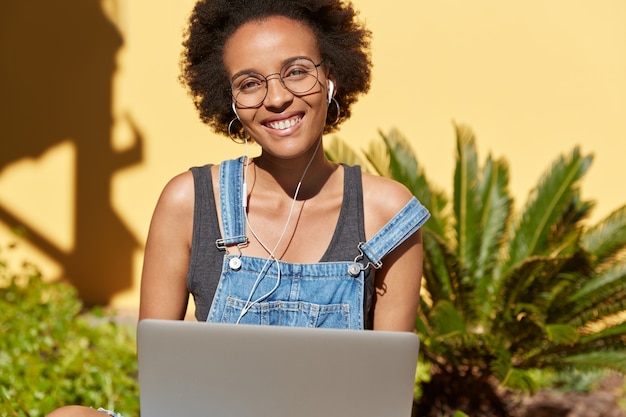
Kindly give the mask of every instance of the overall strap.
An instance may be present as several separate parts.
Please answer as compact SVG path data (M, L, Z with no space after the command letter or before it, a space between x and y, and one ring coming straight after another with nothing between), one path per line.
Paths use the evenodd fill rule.
M217 246L221 248L232 245L245 243L247 241L245 224L245 208L243 204L243 172L245 157L223 161L220 165L219 173L220 201L220 205L222 220L222 225L224 237L216 241Z
M382 265L381 259L386 255L393 250L419 229L428 219L431 216L429 212L414 196L391 220L370 239L366 242L360 244L359 248L375 268L380 268Z

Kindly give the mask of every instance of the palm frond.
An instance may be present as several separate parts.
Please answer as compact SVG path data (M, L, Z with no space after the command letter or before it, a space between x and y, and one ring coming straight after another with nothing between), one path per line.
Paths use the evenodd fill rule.
M576 369L597 369L601 368L614 370L622 373L626 372L626 351L611 351L593 352L577 355L566 356L562 359L563 363L576 367Z
M594 255L597 259L596 263L600 266L606 263L611 263L620 253L626 249L626 205L614 211L596 225L583 234L581 242L584 248Z
M369 149L366 153L366 157L371 165L382 175L392 178L406 186L416 198L421 201L431 213L431 217L424 227L433 230L441 236L447 236L450 228L449 217L445 212L448 202L443 192L430 185L423 170L421 169L408 140L396 129L392 129L388 134L379 132L387 152L383 154L379 143L371 143Z
M494 160L489 156L483 169L483 180L480 186L482 209L481 218L478 224L481 231L479 242L479 250L475 267L472 273L476 286L476 298L483 300L481 311L481 320L485 320L492 308L490 301L495 290L494 273L500 254L501 248L506 235L506 231L512 214L512 206L513 200L508 192L509 177L507 164L503 161Z
M551 229L551 231L545 244L551 254L556 256L560 254L572 253L578 249L580 237L582 233L582 227L580 227L581 222L588 217L595 206L594 202L581 200L579 189L573 189L569 201L561 211L561 213Z
M530 256L549 252L548 242L552 229L562 216L563 210L570 203L579 181L589 168L592 160L591 156L582 157L579 148L575 148L568 157L562 156L555 161L548 172L544 174L536 188L532 192L520 218L513 230L509 250L509 259L504 265L500 274L504 274L517 263Z
M388 167L391 177L399 181L413 191L421 192L421 189L428 188L427 183L419 167L417 160L409 142L406 139L399 131L392 129L387 135L380 131L378 132L387 147L389 159Z
M498 317L502 319L496 321L503 325L512 318L510 314L516 310L516 304L521 303L532 304L533 297L528 293L539 280L546 279L554 274L562 260L557 258L550 258L535 256L526 259L515 267L505 276L502 279L498 286L498 291L495 295L496 300L494 304L494 318Z
M598 331L587 334L582 335L580 339L580 344L586 344L600 340L605 341L609 339L619 338L618 339L626 338L626 322L620 323L622 324L610 325L603 329ZM622 344L622 348L626 351L626 345Z
M443 340L450 337L459 335L467 332L464 319L459 313L452 302L445 300L441 300L433 307L431 322L434 323L434 329L439 340Z
M550 324L545 326L548 341L553 342L559 344L572 345L579 340L579 336L578 329L573 326L565 324Z
M562 310L561 320L574 325L582 326L590 322L596 321L620 312L626 310L626 263L620 263L612 266L591 279L581 290L577 292L563 305Z
M393 178L390 168L390 151L385 141L373 141L369 143L367 148L364 152L364 156L377 174L384 177Z
M510 388L533 393L537 390L537 384L535 380L527 370L518 368L513 365L510 353L505 347L501 347L495 350L495 358L490 364L490 368L494 376L499 380L501 385Z
M615 264L611 267L587 281L585 285L568 299L569 302L575 302L580 301L581 305L588 304L597 304L602 302L604 298L613 294L626 286L626 263ZM585 302L582 298L592 298Z
M427 315L431 312L429 311L427 312L420 308L416 317L414 326L415 330L420 336L422 338L422 342L428 338L432 336L432 330L430 329L429 322Z
M433 304L437 304L441 300L453 300L456 298L455 287L458 287L457 281L458 277L456 258L454 254L450 251L445 241L437 234L427 229L423 231L424 262L423 271L426 286L431 297Z
M329 143L324 146L324 150L328 158L333 161L350 165L360 165L365 172L371 171L367 159L353 149L344 141L335 137Z
M479 168L474 136L470 129L462 126L456 126L457 136L457 159L454 178L454 212L456 216L456 242L458 259L469 272L475 270L479 250L480 232L481 204L479 188Z
M499 383L504 387L525 392L535 393L538 388L537 383L530 372L525 369L516 368L511 366L507 370L507 372L502 375Z
M502 381L501 385L508 388L518 390L525 392L535 393L538 389L538 385L532 375L528 370L512 367Z
M566 364L565 358L572 356L586 355L592 353L626 352L626 348L624 344L624 339L626 339L626 323L621 323L590 334L580 334L577 341L571 344L565 343L550 343L546 341L541 348L528 352L520 362L526 367L559 369L564 367Z

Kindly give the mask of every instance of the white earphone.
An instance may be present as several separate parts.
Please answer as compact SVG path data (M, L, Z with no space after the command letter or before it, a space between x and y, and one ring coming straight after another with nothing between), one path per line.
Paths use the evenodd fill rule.
M238 114L237 111L235 103L233 101L232 105L232 109L235 114L238 120L239 119L240 119Z
M334 84L332 80L329 80L328 93L328 103L330 104L333 97L334 88Z

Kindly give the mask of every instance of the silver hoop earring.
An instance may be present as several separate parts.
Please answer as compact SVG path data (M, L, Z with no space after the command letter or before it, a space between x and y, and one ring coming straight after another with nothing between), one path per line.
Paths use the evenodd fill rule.
M336 97L332 97L331 100L335 105L336 111L336 115L334 121L331 122L333 123L328 123L328 116L331 112L328 112L327 117L327 123L330 125L335 125L340 121L341 117L341 108L339 102L334 98ZM330 105L329 103L329 107L330 109Z
M238 129L234 134L232 130L233 123L238 122L240 122L238 118L236 117L229 122L228 127L228 135L230 139L234 142L238 144L242 144L246 143L245 137L241 134L241 133L242 128Z

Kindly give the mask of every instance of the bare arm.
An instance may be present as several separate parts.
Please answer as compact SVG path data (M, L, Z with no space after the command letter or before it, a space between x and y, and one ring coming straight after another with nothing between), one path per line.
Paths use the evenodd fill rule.
M421 231L418 230L402 244L387 256L383 261L383 267L376 272L376 300L374 310L374 320L373 325L375 330L413 331L416 316L419 305L420 290L422 274L423 253Z
M194 198L193 178L191 172L185 172L172 179L165 187L158 201L151 223L145 250L144 263L142 272L139 319L151 318L166 319L183 319L187 310L188 294L186 281L191 243L193 222Z
M373 326L375 330L413 331L419 302L422 274L423 252L421 231L418 230L399 246L382 259L382 269L376 270L375 279L376 294L374 308ZM389 179L367 175L363 175L364 191L364 205L366 229L366 234L369 238L389 221L412 197L410 191L402 185Z

